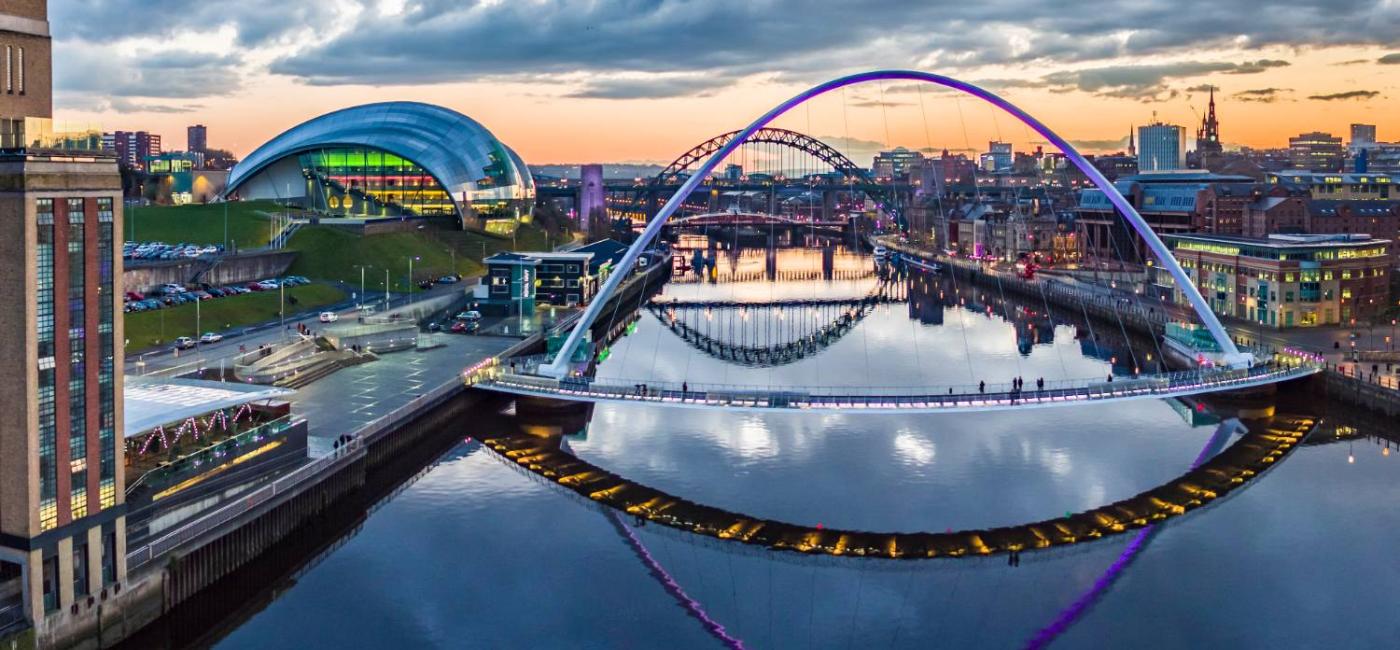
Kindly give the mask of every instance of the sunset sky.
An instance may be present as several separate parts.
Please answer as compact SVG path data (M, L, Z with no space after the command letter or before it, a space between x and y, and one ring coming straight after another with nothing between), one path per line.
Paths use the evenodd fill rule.
M1244 4L1213 0L1140 0L1133 2L1030 2L1025 0L832 2L819 0L238 0L51 0L58 126L153 131L164 135L166 149L183 148L187 124L206 123L211 145L245 155L268 138L306 119L337 108L375 101L414 100L443 104L477 119L531 163L669 161L693 144L742 125L803 88L840 74L876 68L914 68L956 76L1000 92L1088 152L1120 149L1131 125L1159 119L1195 128L1206 103L1204 88L1214 85L1226 146L1277 147L1304 130L1322 130L1346 137L1350 122L1378 123L1380 140L1400 141L1400 0L1261 0ZM1036 139L1026 129L970 99L905 84L870 84L818 100L778 124L822 138L867 165L869 152L888 146L983 149L989 139L1011 140L1020 151Z

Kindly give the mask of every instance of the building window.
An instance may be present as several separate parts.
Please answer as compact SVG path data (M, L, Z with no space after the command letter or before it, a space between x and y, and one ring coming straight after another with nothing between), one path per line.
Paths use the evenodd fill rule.
M7 45L5 48L5 60L6 74L5 91L9 94L13 94L13 46Z
M20 95L25 95L25 64L24 47L18 48L17 69L17 81L18 91Z
M88 581L88 545L75 543L73 547L73 589L75 596L85 596L89 594Z

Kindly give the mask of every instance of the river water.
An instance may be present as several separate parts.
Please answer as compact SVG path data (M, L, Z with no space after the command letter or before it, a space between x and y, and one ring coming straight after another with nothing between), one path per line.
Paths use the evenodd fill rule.
M470 437L521 423L511 414L482 414L459 423L462 441L259 612L219 642L222 648L468 647L709 648L736 642L754 648L1023 647L1047 641L1053 647L1396 647L1400 624L1393 610L1400 579L1393 532L1400 527L1400 456L1371 429L1331 420L1285 461L1227 499L1159 526L1151 536L1129 534L1063 550L1025 554L1015 568L1004 558L908 561L805 557L696 537L615 517L571 493L521 472ZM954 530L1016 524L1081 511L1137 494L1182 474L1217 430L1210 404L1138 401L1029 411L923 415L741 414L630 405L600 405L567 443L574 453L610 471L692 501L794 523L880 531ZM677 336L665 311L642 311L635 329L612 345L599 375L636 380L783 386L954 386L986 381L1083 379L1153 367L1160 357L1152 342L1132 340L1110 323L1086 323L996 290L916 275L894 283L904 293L861 314L857 322L803 358L738 362ZM871 259L846 251L815 248L718 254L720 278L769 274L790 279L673 283L657 300L765 303L860 298L878 287ZM712 340L762 347L821 324L829 308L754 306L681 309ZM1316 404L1277 404L1279 411L1316 411Z

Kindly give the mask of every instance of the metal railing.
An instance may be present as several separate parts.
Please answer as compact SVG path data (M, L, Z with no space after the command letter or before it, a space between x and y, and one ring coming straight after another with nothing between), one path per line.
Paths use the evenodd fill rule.
M831 387L811 386L657 382L653 380L574 377L558 380L528 373L546 360L540 355L516 359L515 371L498 363L477 368L466 376L467 383L490 388L589 398L784 408L876 405L875 406L934 408L953 406L1080 401L1193 392L1276 381L1313 374L1320 368L1312 363L1283 364L1271 363L1238 369L1207 368L1112 380L1054 380L1019 388L1008 382L996 384L984 383L929 387L889 386Z
M312 482L320 473L335 468L342 460L354 456L363 449L359 438L355 438L335 449L331 454L310 462L226 505L160 536L127 554L128 570L137 568L231 521L279 495L300 487L305 483Z

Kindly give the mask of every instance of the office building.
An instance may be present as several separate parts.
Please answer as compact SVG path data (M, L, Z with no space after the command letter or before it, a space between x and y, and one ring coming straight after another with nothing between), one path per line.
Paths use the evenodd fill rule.
M1345 154L1341 138L1322 132L1309 132L1289 139L1290 158L1294 167L1299 169L1317 172L1336 172L1341 170L1344 162Z
M78 154L48 147L35 135L46 130L52 109L46 2L23 0L0 5L0 47L8 53L10 89L1 105L10 138L0 152L0 299L7 307L0 318L0 360L10 377L0 388L0 586L18 597L24 617L36 628L40 639L51 638L52 629L69 624L95 624L98 606L126 580L122 434L122 388L123 376L121 302L121 184L115 159L85 151Z
M1362 234L1323 234L1315 235L1271 235L1264 239L1215 235L1164 235L1164 241L1216 313L1249 320L1262 326L1283 328L1340 325L1374 318L1385 309L1390 269L1389 241ZM1178 304L1189 304L1180 291L1171 292ZM1159 274L1158 282L1170 282L1168 274Z
M988 151L980 155L980 168L984 171L995 172L1012 170L1014 154L1012 144L1008 142L992 141L988 143Z
M1370 124L1357 124L1355 123L1350 125L1350 139L1349 146L1354 149L1367 147L1366 146L1377 144L1377 134L1376 125Z
M894 150L879 152L874 158L872 169L873 174L876 178L891 179L906 179L912 171L919 169L924 158L920 152L897 146Z
M1368 200L1400 200L1400 177L1384 173L1316 173L1304 171L1286 170L1266 174L1266 183L1288 188L1291 192L1304 193L1315 199Z
M1186 152L1185 129L1180 126L1157 122L1138 128L1137 133L1138 167L1140 173L1144 173L1182 169L1186 167L1185 156Z
M147 159L163 153L161 136L144 131L117 131L103 134L102 149L115 154L120 165L132 169L144 171Z
M205 125L199 124L187 127L187 151L202 154L207 152L207 129Z

